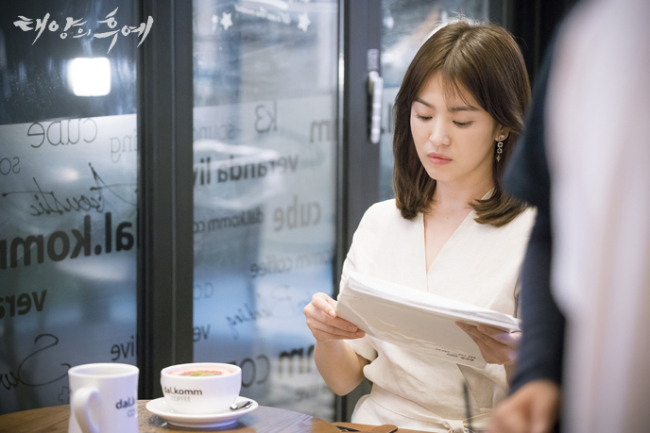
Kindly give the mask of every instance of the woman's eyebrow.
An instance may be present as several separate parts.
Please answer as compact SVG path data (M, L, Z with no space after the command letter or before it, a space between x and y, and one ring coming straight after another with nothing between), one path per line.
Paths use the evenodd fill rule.
M418 102L430 108L434 108L434 106L432 104L428 103L422 99L418 97L416 97L415 100L415 102Z
M471 105L464 105L460 106L448 107L448 111L452 113L463 111L478 111L480 110L476 107ZM419 97L416 97L414 101L422 104L430 108L435 108L433 105L425 101Z
M454 112L465 111L478 111L480 110L476 107L469 105L464 105L466 106L462 106L448 107L448 111L454 113Z

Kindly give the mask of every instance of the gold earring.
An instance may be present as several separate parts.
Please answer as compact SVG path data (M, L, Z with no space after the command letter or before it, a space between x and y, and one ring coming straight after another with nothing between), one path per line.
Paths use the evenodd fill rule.
M502 135L498 137L497 150L497 155L496 159L498 163L499 162L501 157L501 153L503 152L502 146L503 148L503 140L506 138Z

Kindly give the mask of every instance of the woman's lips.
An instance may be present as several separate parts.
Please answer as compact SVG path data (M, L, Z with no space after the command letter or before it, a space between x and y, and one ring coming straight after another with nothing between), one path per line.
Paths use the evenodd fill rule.
M431 154L427 154L427 156L431 162L435 165L444 165L449 163L453 160L443 155L435 153L429 153Z

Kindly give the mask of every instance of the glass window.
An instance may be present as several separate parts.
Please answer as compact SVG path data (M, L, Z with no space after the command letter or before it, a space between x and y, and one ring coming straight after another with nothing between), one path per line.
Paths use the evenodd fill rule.
M329 0L307 2L272 0L239 1L194 0L194 242L195 246L194 297L194 361L234 362L243 368L242 394L264 404L299 411L332 420L334 398L320 377L312 359L314 342L301 311L315 292L332 293L335 232L336 128L338 1Z
M0 414L69 402L67 371L70 366L92 362L113 362L136 363L136 226L137 207L136 70L137 34L123 30L124 25L139 26L134 1L113 0L108 7L104 2L72 2L59 0L47 2L3 2L0 6L0 208L0 402ZM107 38L93 37L118 30Z

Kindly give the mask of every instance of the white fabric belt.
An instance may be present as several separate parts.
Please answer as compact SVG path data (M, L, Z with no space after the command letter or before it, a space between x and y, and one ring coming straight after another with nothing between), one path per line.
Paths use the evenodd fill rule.
M466 420L451 420L440 417L414 402L382 389L375 384L372 388L369 398L376 404L386 409L405 417L425 423L436 429L431 431L438 433L466 433L478 432L487 428L487 426L492 416L492 411L480 414L471 418L472 432L465 427Z

